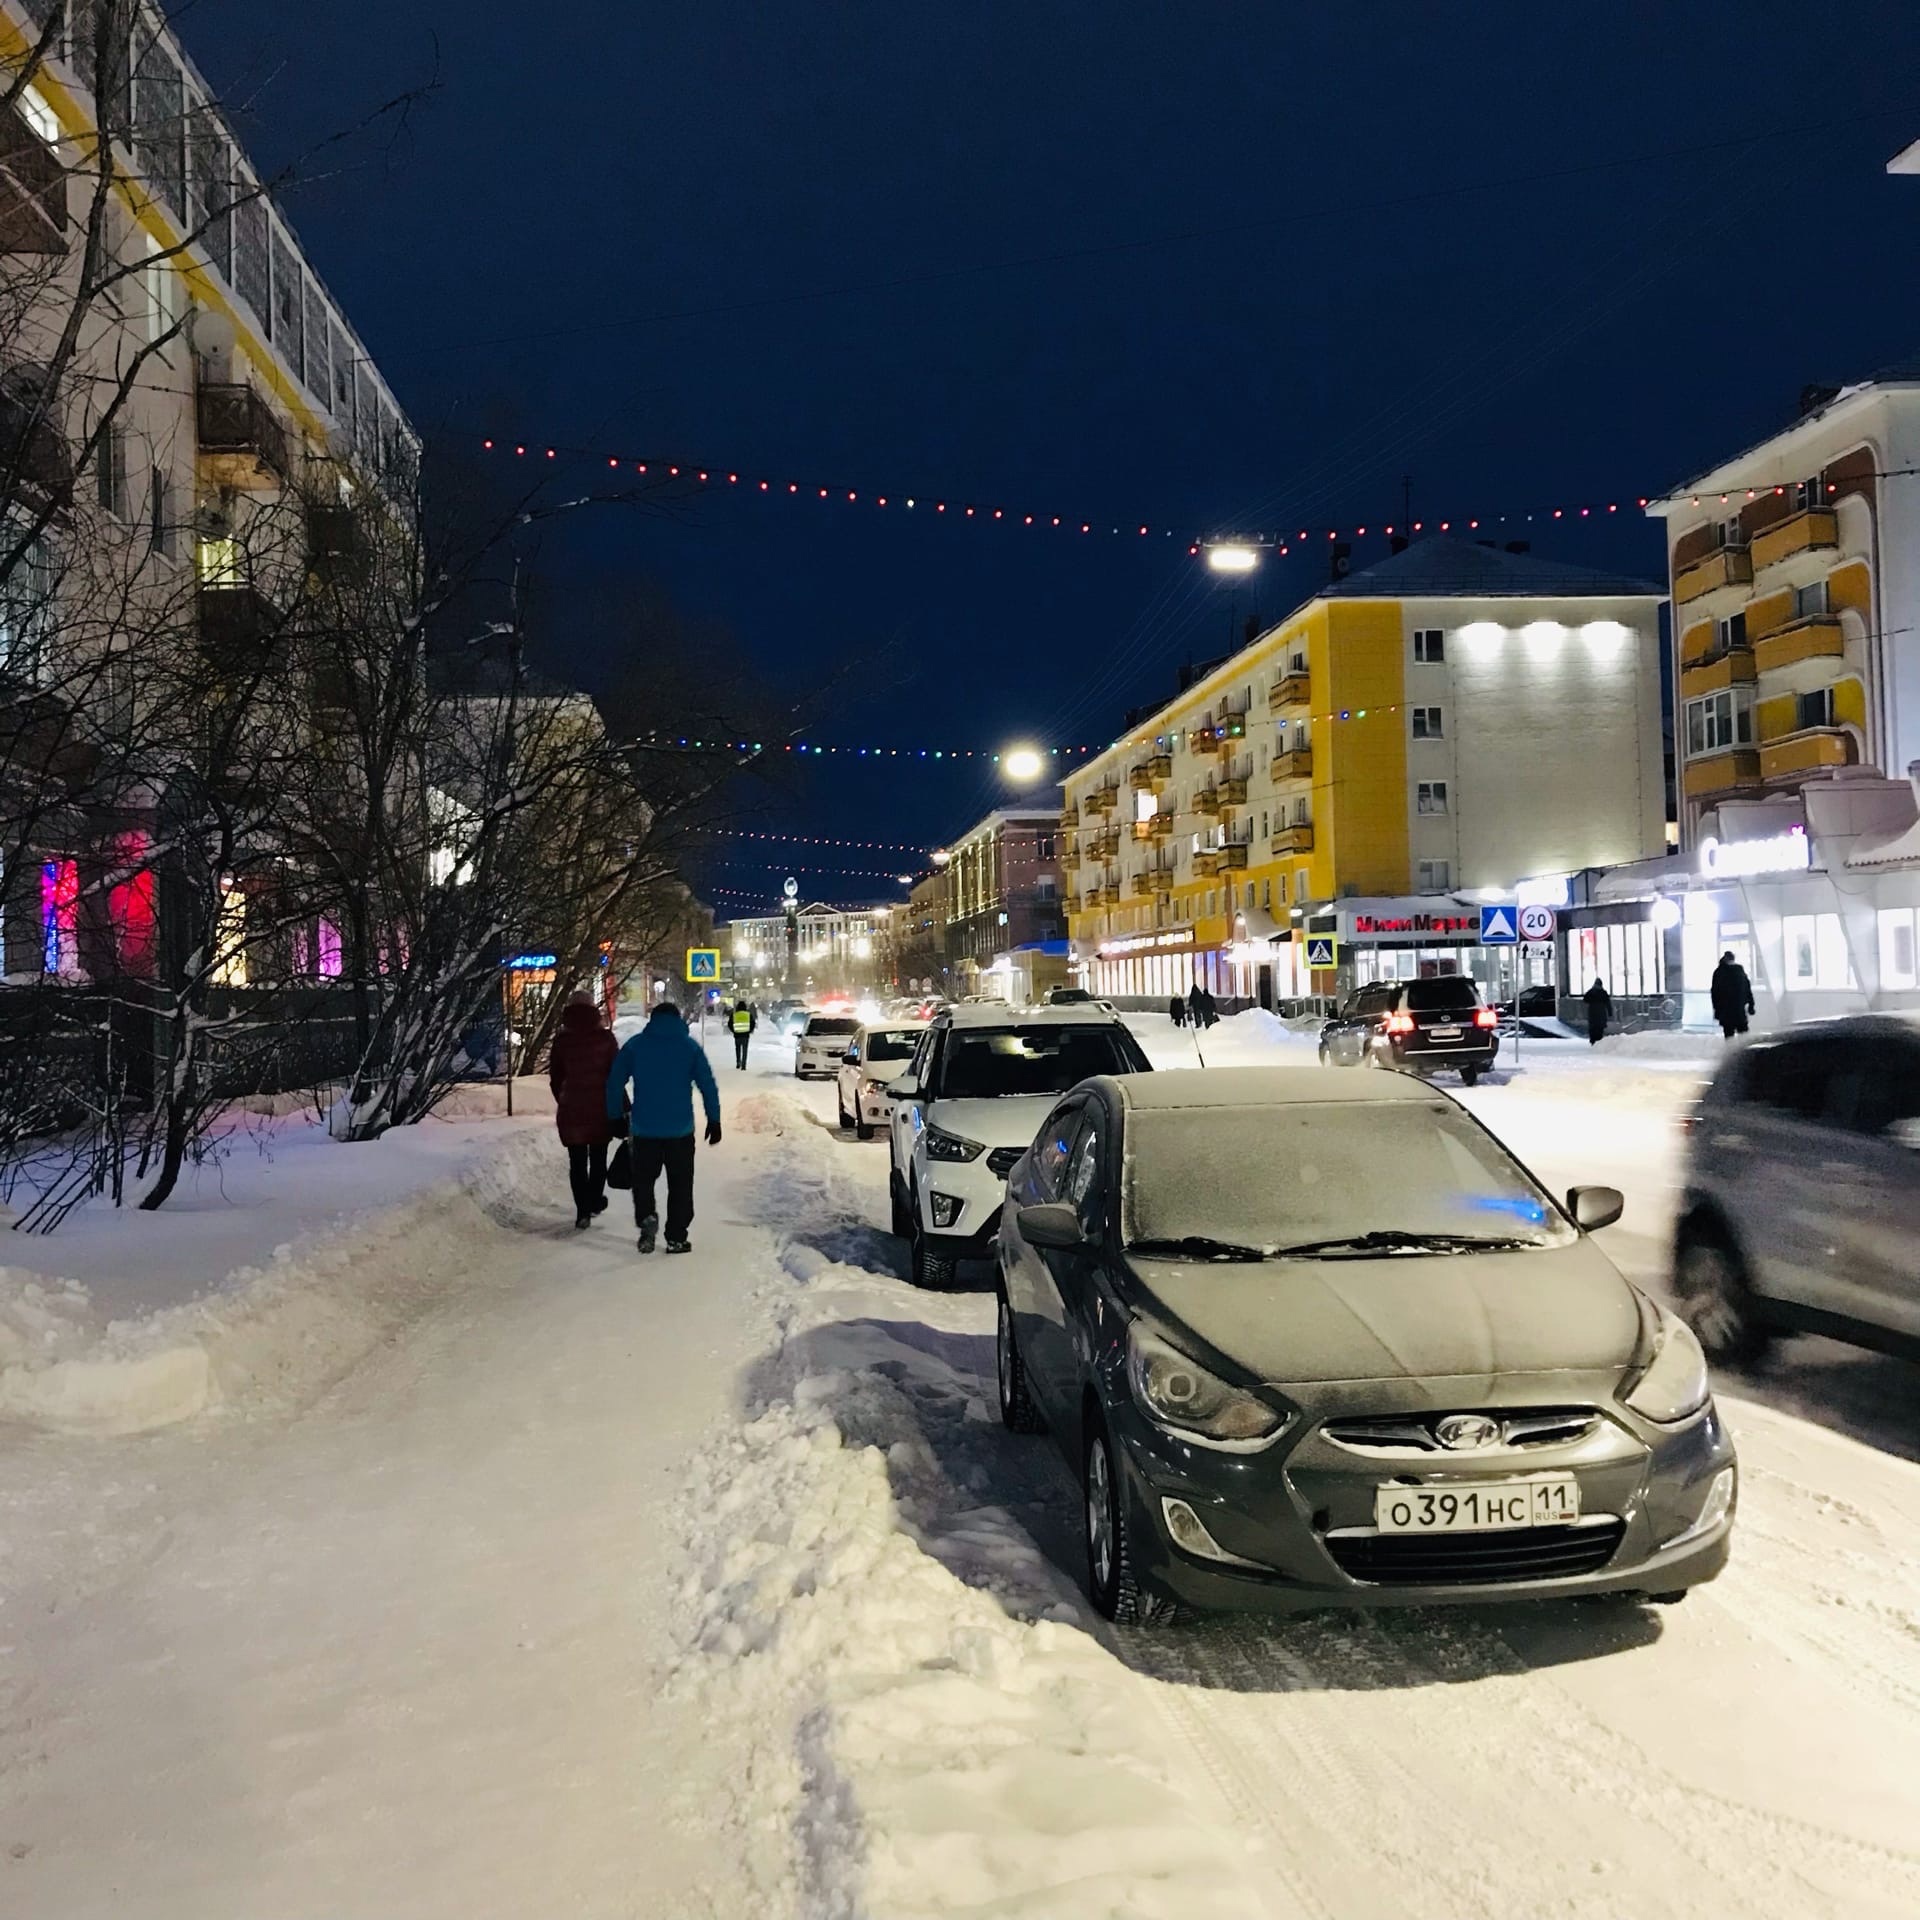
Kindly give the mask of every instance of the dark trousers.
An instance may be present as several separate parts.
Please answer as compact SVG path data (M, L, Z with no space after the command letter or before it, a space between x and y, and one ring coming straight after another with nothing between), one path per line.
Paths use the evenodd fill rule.
M664 1170L667 1189L667 1206L664 1233L669 1240L686 1238L694 1214L693 1197L695 1140L692 1134L672 1138L632 1137L631 1146L634 1212L637 1225L655 1216L654 1197L657 1179Z
M587 1217L595 1213L605 1196L608 1143L603 1140L587 1145L568 1145L569 1179L577 1217Z
M747 1065L748 1050L750 1037L749 1033L735 1032L733 1036L737 1068L744 1069Z

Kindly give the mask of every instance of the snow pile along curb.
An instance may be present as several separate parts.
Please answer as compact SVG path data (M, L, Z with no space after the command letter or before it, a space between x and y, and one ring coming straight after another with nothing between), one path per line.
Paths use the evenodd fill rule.
M410 1199L345 1220L339 1227L274 1247L270 1262L211 1276L199 1297L144 1315L107 1320L80 1283L0 1267L0 1415L104 1435L129 1434L175 1423L220 1406L247 1411L298 1404L318 1392L456 1285L474 1236L493 1233L524 1171L551 1148L546 1128L521 1125L488 1143ZM26 1243L58 1250L59 1241Z

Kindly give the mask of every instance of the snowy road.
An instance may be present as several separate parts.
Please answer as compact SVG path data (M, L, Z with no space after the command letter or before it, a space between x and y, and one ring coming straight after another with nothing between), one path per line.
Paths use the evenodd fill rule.
M729 1138L703 1161L695 1257L640 1263L623 1224L573 1236L559 1194L519 1187L436 1250L464 1283L304 1410L103 1443L0 1434L0 1910L38 1916L649 1915L1397 1916L1873 1917L1920 1914L1920 1435L1910 1372L1806 1341L1728 1395L1746 1477L1733 1567L1678 1610L1586 1606L1210 1623L1147 1637L1100 1628L1080 1597L1074 1491L1046 1441L1007 1436L995 1415L988 1296L915 1294L885 1233L884 1149L834 1135L830 1087L797 1088L769 1045L744 1077L723 1068ZM1546 1179L1612 1178L1630 1194L1614 1257L1654 1279L1672 1168L1671 1102L1642 1084L1547 1072L1471 1099Z

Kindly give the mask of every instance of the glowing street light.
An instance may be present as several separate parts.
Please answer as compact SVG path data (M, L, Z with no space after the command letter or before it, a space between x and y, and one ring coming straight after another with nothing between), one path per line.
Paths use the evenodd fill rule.
M1025 783L1038 779L1045 768L1045 760L1037 750L1029 747L1017 747L1007 752L1002 758L1002 768L1007 777L1016 782Z
M1228 542L1211 544L1205 548L1209 567L1219 573L1241 575L1252 572L1260 563L1260 554L1257 548L1245 544Z

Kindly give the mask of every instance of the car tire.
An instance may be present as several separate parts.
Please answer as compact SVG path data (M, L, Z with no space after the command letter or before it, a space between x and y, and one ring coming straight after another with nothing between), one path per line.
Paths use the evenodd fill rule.
M837 1098L837 1127L842 1133L851 1130L853 1124L843 1104Z
M1673 1292L1681 1316L1692 1329L1709 1359L1720 1363L1749 1364L1763 1355L1771 1339L1741 1259L1722 1231L1696 1224L1683 1227L1676 1250Z
M957 1261L950 1255L932 1252L928 1246L928 1237L919 1220L917 1206L913 1213L910 1241L910 1275L913 1286L928 1291L945 1291L953 1286L957 1270Z
M1001 1417L1004 1425L1010 1432L1033 1435L1043 1430L1044 1425L1032 1401L1024 1361L1019 1351L1011 1307L1003 1284L998 1291L996 1347L996 1368Z
M1681 1604L1689 1597L1691 1589L1679 1589L1669 1591L1645 1593L1642 1597L1649 1604L1659 1606L1673 1606Z
M875 1128L870 1124L857 1120L853 1123L856 1138L861 1141L870 1141L874 1138Z
M897 1173L890 1173L889 1184L890 1214L890 1229L894 1237L904 1240L911 1240L913 1236L910 1216Z
M1477 1067L1463 1067L1460 1071L1461 1080L1464 1086L1471 1088L1477 1084L1482 1070Z
M1143 1587L1137 1577L1130 1519L1106 1429L1096 1416L1087 1420L1082 1449L1083 1532L1087 1556L1087 1587L1094 1609L1104 1618L1120 1625L1147 1628L1171 1623L1178 1613L1175 1605Z

